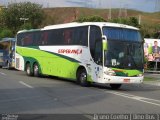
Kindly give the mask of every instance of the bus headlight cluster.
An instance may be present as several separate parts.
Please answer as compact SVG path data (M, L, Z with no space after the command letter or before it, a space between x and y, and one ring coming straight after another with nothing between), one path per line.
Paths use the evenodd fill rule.
M108 68L107 67L104 71L104 72L106 75L115 76L116 74L112 69Z

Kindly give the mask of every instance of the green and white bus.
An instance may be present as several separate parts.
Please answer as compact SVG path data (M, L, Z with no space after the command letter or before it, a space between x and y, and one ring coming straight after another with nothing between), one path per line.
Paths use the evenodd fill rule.
M130 84L137 83L142 83L144 78L143 73L143 61L144 57L143 46L143 40L139 31L137 28L130 26L119 24L103 22L90 22L78 23L74 22L76 23L71 23L55 25L47 26L41 29L19 31L17 35L16 58L16 69L26 71L27 75L31 76L48 75L55 76L72 80L76 81L83 86L87 86L91 83L95 83L110 84L111 88L117 89L124 83Z

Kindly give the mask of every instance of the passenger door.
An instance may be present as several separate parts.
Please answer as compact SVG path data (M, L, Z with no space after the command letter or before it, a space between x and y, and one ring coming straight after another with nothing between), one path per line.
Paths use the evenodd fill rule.
M100 27L96 26L90 26L90 35L89 39L90 37L89 41L90 39L89 43L91 56L92 61L91 62L91 72L92 76L91 74L93 80L96 82L101 79L102 79L103 75L102 77L102 69L103 71L102 66L102 38L101 40L102 36Z

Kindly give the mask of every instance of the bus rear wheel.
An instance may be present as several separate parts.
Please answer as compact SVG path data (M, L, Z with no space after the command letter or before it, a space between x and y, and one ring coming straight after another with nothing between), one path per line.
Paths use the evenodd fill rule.
M120 88L122 84L110 84L111 88L114 90L116 90Z
M85 87L89 86L89 82L87 80L87 73L85 69L81 69L79 70L78 71L77 78L78 82L81 86Z
M26 73L28 76L32 76L33 74L31 70L31 66L30 63L27 63L26 66Z
M39 77L40 76L39 71L39 67L37 63L35 63L33 67L33 72L35 73L33 73L35 77Z

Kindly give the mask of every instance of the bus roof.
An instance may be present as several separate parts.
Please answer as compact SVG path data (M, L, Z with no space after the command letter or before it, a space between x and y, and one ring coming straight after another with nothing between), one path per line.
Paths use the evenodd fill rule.
M81 22L83 23L77 22L71 22L73 23L60 24L47 26L42 29L42 30L55 29L61 28L76 27L81 26L94 25L102 27L104 26L113 27L126 28L130 29L139 30L138 28L131 26L123 24L116 23L102 22Z
M4 42L11 41L16 41L16 39L14 38L2 38L4 39L0 40L0 42Z
M71 23L60 24L54 25L50 25L45 27L41 29L37 29L23 30L19 31L18 33L28 32L39 31L47 30L54 29L64 28L75 27L85 26L92 25L103 27L104 26L112 27L125 28L129 29L140 30L138 28L131 26L123 24L116 23L102 22L73 22Z

